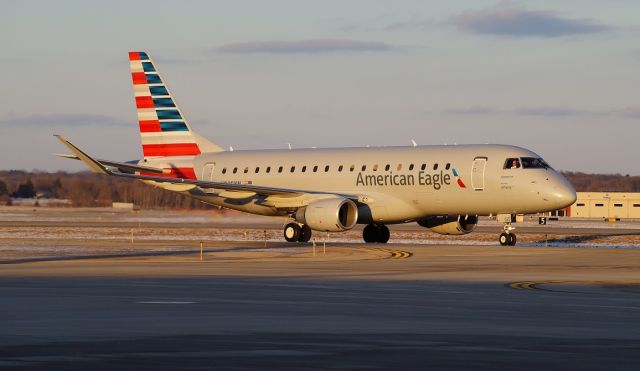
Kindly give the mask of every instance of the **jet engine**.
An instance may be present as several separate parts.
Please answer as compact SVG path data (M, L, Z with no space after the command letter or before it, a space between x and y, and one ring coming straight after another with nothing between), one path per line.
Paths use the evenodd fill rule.
M333 197L324 199L312 200L306 207L298 209L295 214L295 219L299 222L307 225L313 230L331 232L339 232L351 229L355 226L358 218L358 211L357 206L352 200L339 197Z
M476 227L478 220L478 216L434 216L425 218L417 221L420 226L425 227L436 233L446 235L463 235L472 232Z

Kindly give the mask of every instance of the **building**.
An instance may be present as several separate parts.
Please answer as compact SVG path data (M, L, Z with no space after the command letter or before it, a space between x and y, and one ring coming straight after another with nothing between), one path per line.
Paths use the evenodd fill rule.
M640 218L640 193L612 192L577 192L577 201L567 209L565 215L568 216L582 218Z

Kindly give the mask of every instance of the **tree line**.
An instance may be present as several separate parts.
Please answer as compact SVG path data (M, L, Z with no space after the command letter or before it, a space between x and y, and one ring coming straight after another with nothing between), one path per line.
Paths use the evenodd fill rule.
M141 208L148 209L160 208L183 209L205 209L211 206L174 192L168 191L129 179L105 176L88 172L69 173L65 172L29 172L16 170L0 171L0 204L11 204L11 198L41 198L68 199L73 207L100 207L111 206L112 202L129 202ZM617 174L589 174L578 172L563 172L564 176L573 184L577 191L606 192L640 192L640 176L633 176Z
M183 209L204 209L213 207L183 195L129 179L106 176L89 172L68 173L64 172L31 172L11 170L9 171L0 171L0 201L4 204L11 204L11 198L42 198L65 199L70 200L72 207L104 207L111 206L113 202L129 202L141 208L148 209L160 208Z

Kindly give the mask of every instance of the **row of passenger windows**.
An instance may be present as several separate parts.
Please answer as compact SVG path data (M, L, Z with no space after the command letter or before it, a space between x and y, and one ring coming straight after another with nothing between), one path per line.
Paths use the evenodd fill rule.
M318 165L314 165L310 170L314 173L324 169L324 172L330 172L330 165L325 165L323 169L321 169ZM300 166L300 172L305 173L308 169L307 165ZM339 173L346 169L343 165L338 165L337 170ZM356 165L349 165L349 172L354 172L356 169ZM379 171L379 164L374 164L371 169L374 171ZM238 173L239 167L233 167L230 172L234 174ZM397 164L394 170L401 171L403 167L402 164ZM272 166L267 166L264 170L265 173L270 173L272 169ZM282 173L284 170L284 166L280 166L276 168L278 173ZM391 170L391 164L387 164L384 167L385 172ZM427 167L427 164L420 164L420 170L424 171ZM410 172L415 169L415 164L410 164L408 168ZM261 167L257 166L254 171L256 174L261 172ZM291 166L289 170L293 174L296 170L296 166ZM362 172L367 170L367 165L362 165L360 168ZM250 171L249 167L245 167L242 172L246 174ZM222 174L226 174L228 170L226 166L221 170ZM439 166L437 163L432 166L432 170L437 170ZM451 165L448 162L445 166L446 171L450 169Z

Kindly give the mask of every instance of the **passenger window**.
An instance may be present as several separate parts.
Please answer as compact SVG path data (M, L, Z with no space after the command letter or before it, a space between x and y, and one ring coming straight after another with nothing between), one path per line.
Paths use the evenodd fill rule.
M325 172L328 172L330 168L329 164L328 166L327 164L325 167Z
M397 167L397 171L401 171L402 169L402 164L398 164Z
M390 170L390 166L388 163L385 167L385 171L389 171Z
M378 164L375 164L373 167L373 171L377 171L378 169Z
M306 172L306 168L308 167L304 166L303 166L301 170L303 173Z
M227 170L226 166L225 168L222 169L222 174L226 174Z
M363 170L361 171L366 171L366 165L363 165L361 169Z
M421 170L424 171L426 168L426 164L423 163L421 166Z
M283 168L281 165L278 169L278 173L282 173L283 169Z
M450 168L450 163L447 163L445 167L446 170L449 170Z
M436 162L433 166L433 169L434 171L438 169L438 165Z
M517 158L508 158L505 162L504 169L515 169L520 168L520 160Z
M234 167L233 172L233 174L236 174L238 169L236 168L238 167Z
M249 169L248 167L245 167L244 172L245 174L248 173Z
M266 173L270 173L271 167L270 166L266 168Z
M313 167L313 172L317 172L318 168L317 164L316 166Z
M410 164L409 166L409 170L412 171L414 168L414 164Z
M255 173L259 173L260 167L256 167L255 169Z
M586 205L583 203L577 203L577 206L579 207L583 207Z
M290 170L290 171L292 174L295 170L295 166L292 166Z
M351 165L350 168L350 172L353 172L355 169L355 165Z
M343 168L343 165L340 165L338 169L339 172L342 172Z

